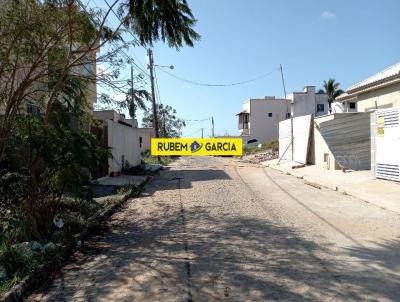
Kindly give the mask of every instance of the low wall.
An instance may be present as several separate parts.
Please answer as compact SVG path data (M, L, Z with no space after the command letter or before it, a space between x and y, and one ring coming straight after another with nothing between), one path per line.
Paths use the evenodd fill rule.
M111 120L107 120L108 146L110 149L112 156L108 160L109 173L118 172L122 170L124 165L135 166L139 165L141 162L141 156L139 142L139 133L136 128L134 128L115 122Z

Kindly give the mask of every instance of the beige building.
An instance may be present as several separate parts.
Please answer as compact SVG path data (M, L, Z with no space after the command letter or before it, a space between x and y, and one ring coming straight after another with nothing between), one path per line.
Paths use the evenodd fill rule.
M243 138L243 143L252 142L263 142L278 139L279 135L279 122L289 118L291 116L296 117L308 115L319 116L328 114L328 98L326 94L320 94L315 92L315 86L306 86L302 92L294 92L288 95L286 99L278 99L272 96L268 96L262 99L251 99L243 102L243 110L237 114L238 120L239 135Z
M400 107L400 62L348 88L345 93L344 93L337 98L335 103L339 103L345 112L366 112L374 110L395 107Z

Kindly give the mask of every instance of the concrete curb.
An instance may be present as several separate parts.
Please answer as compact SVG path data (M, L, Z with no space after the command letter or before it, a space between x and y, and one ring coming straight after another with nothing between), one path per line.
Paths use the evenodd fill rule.
M68 259L76 250L77 242L81 241L90 235L93 230L95 225L111 216L118 208L130 198L136 197L140 195L141 191L140 189L139 191L133 194L129 193L123 194L119 200L104 210L96 213L88 219L88 223L81 233L74 236L70 243L61 247L58 252L59 258L50 261L41 265L33 272L24 278L19 283L14 286L0 298L0 302L17 302L21 301L36 289L49 279L51 273L58 271L62 268ZM147 176L138 186L141 190L144 185L150 181L155 176ZM155 173L159 171L159 168Z
M265 165L265 166L270 168L281 172L304 180L304 183L313 187L320 189L327 189L338 192L344 195L348 195L356 198L366 202L370 202L369 201L356 194L350 193L345 190L340 186L331 186L323 184L310 177L301 175L300 173L295 173L298 171L294 170L291 170L283 168L281 168L275 165Z
M313 187L320 189L326 189L330 190L335 191L341 194L353 197L361 201L372 205L381 209L389 211L395 213L396 215L400 215L400 212L392 209L392 208L379 204L373 200L370 199L357 192L354 192L350 189L344 187L340 185L336 186L324 184L310 177L301 175L301 173L297 173L296 169L292 170L274 165L262 165L264 166L298 178L304 180L304 183Z

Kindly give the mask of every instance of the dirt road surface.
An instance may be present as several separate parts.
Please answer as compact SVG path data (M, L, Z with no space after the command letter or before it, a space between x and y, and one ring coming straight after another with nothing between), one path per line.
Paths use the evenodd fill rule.
M27 299L30 301L277 301L400 301L400 216L394 213L341 194L308 186L301 180L270 169L242 163L229 158L190 157L179 159L152 181L141 197L130 200L108 222L103 233L85 243L83 247L52 281Z

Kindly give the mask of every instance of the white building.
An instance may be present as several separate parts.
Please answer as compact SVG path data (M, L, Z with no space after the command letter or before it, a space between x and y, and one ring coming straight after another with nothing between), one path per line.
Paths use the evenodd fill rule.
M121 172L124 168L135 167L141 163L141 153L150 149L150 142L154 134L153 128L137 128L137 120L125 119L124 115L118 113L113 110L102 110L100 111L94 111L94 117L103 122L103 143L109 148L111 155L108 159L108 174L112 175L116 175Z
M238 118L239 133L245 143L254 141L261 142L278 139L279 135L278 127L280 121L290 118L291 114L295 117L307 115L311 114L317 116L326 115L328 112L328 98L326 94L319 94L315 92L315 86L306 86L303 92L294 92L286 97L288 99L277 99L274 97L266 97L262 99L252 99L246 100L243 104L243 110L237 114Z

